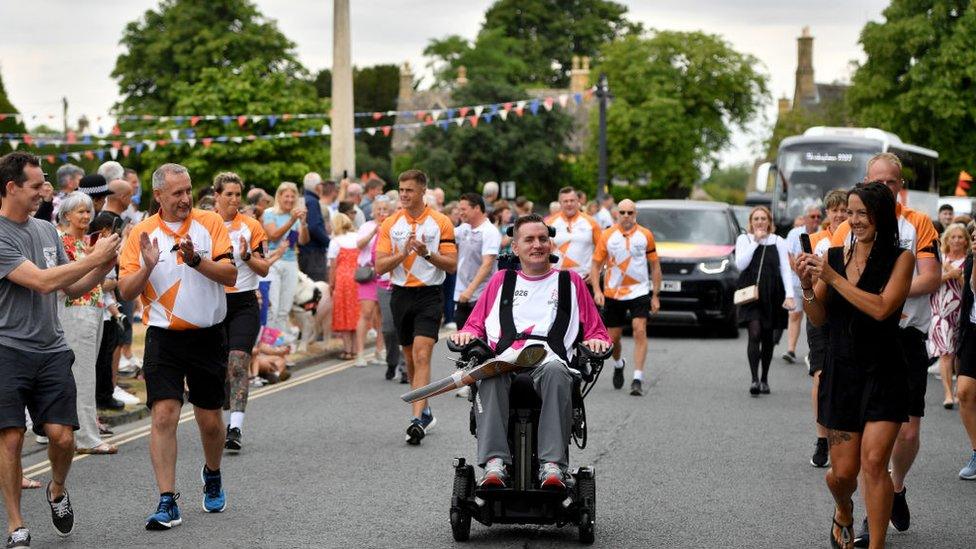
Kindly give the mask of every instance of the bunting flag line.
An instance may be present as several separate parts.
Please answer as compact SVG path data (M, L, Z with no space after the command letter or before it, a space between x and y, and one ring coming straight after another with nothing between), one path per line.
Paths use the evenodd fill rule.
M161 147L186 146L192 149L199 145L206 150L216 145L239 144L261 140L271 140L331 137L331 128L327 123L318 128L301 131L281 132L270 134L252 134L241 136L200 136L187 137L178 130L169 130L157 136L162 138L127 141L115 140L103 140L102 144L111 145L107 148L64 152L53 154L41 154L41 158L52 165L85 159L102 161L106 156L116 160L120 154L124 159L133 154L140 154L145 150L153 151ZM354 135L375 135L378 131L388 136L392 131L401 130L419 129L436 124L442 130L449 130L453 125L457 127L468 126L476 129L481 121L490 125L496 117L506 121L505 108L490 109L477 115L478 110L467 110L471 115L434 120L433 115L428 115L423 121L386 125L354 128ZM39 142L24 140L7 140L8 144L15 150L22 145L38 147ZM515 106L516 111L522 107Z
M595 90L595 86L580 92L564 92L539 98L531 98L515 101L437 109L371 111L354 113L354 118L370 118L377 121L385 117L413 118L422 121L429 119L432 123L438 121L441 116L452 119L459 115L463 117L472 112L479 116L486 110L496 112L503 108L507 114L514 104L523 108L527 105L535 112L541 106L548 111L557 103L565 109L571 98L576 106L591 98ZM170 115L124 115L116 117L109 115L95 117L96 124L103 120L115 120L111 130L86 135L93 138L130 133L121 131L119 123L126 122L171 122L178 125L187 124L192 128L202 121L219 121L225 125L236 123L240 128L266 121L269 128L273 128L279 121L319 119L331 119L330 113L278 113L274 114ZM45 115L14 113L0 113L0 121L12 116L18 124L28 120L32 122L60 120L60 115L49 114ZM76 138L85 138L84 134ZM64 135L61 140L68 140Z

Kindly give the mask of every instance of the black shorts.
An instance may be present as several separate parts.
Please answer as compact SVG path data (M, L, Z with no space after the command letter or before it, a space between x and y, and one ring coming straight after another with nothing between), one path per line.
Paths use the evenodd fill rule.
M429 337L437 341L443 308L443 300L441 286L408 287L394 286L391 298L391 310L397 333L399 344L403 346L411 346L416 336Z
M926 346L927 335L915 328L909 327L900 330L900 338L903 352L907 366L909 394L908 413L910 417L924 417L925 400L928 380L928 369L930 362Z
M43 426L47 423L70 426L76 431L79 427L76 405L76 386L72 371L74 353L70 350L45 353L23 351L0 345L0 413L0 429L26 427L24 410L26 406L32 420L34 433L44 435Z
M223 325L226 332L228 351L240 351L250 354L257 340L260 329L260 308L254 291L244 291L236 293L227 293L227 313Z
M189 388L189 403L203 409L216 410L221 408L225 397L225 382L228 353L224 326L220 324L212 327L192 330L171 330L150 326L146 332L143 368L147 392L147 407L151 408L155 401L173 399L183 403L184 385Z
M640 297L628 300L619 300L606 298L602 314L605 326L611 328L625 327L630 325L633 318L647 318L650 310L650 303L651 299L649 295L645 295Z
M959 334L960 346L957 355L959 359L959 369L957 374L961 376L965 376L976 379L976 327L970 325L960 329L964 331Z

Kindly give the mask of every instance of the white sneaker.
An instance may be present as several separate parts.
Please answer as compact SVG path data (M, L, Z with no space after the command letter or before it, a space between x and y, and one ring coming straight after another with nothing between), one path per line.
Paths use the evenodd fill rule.
M49 443L49 441L48 437L40 435L36 435L35 438L36 442L39 444L45 445Z
M375 351L375 361L381 363L385 364L387 356L387 352L385 348L384 349Z
M446 330L455 331L457 330L457 324L453 322L449 322L444 325L444 329Z
M125 356L120 357L118 371L122 374L131 374L136 372L141 366L141 362L134 356L130 358L126 358Z
M375 329L371 328L370 328L367 333L367 338L371 338L374 339L377 337L377 333Z
M113 398L122 402L125 404L130 405L138 404L141 402L139 398L133 394L129 393L120 387L116 386L113 392Z
M941 378L941 369L940 365L937 361L936 363L928 367L927 370L928 374L935 376L937 378Z
M365 358L360 356L356 360L354 364L355 367L360 368L366 367L368 365L366 360Z

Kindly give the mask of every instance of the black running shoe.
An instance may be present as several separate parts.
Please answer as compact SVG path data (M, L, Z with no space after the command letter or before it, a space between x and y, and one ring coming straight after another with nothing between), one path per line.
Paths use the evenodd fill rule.
M796 356L794 352L792 351L788 351L782 355L782 359L788 363L793 365L796 361Z
M411 445L419 445L426 434L425 430L420 419L414 418L406 430L406 442Z
M6 548L9 549L30 547L30 543L31 539L29 530L25 527L21 527L10 533L7 539Z
M816 449L810 461L810 464L815 467L824 468L829 465L829 459L828 442L826 438L817 438L816 445Z
M642 384L641 380L634 379L631 384L630 395L635 396L643 396Z
M612 380L613 385L614 389L620 389L623 387L625 380L624 373L624 369L626 364L623 359L620 366L614 368Z
M61 497L54 501L51 500L50 487L51 483L49 482L46 492L46 498L51 509L52 522L58 535L62 537L70 536L73 531L74 523L74 516L69 495L66 488Z
M897 531L902 532L908 530L910 526L910 513L906 498L907 489L903 487L903 491L894 493L891 516L890 521L892 525Z
M228 426L226 436L224 447L227 450L232 453L239 453L242 449L242 432L240 428L232 427Z
M760 393L763 394L770 394L770 390L769 386L767 382L763 381L764 382L760 382Z
M760 383L757 381L753 381L750 386L749 393L753 396L758 396L760 393Z
M388 364L387 369L385 375L385 379L387 380L391 380L395 378L397 366L396 368L396 365L390 366Z
M867 517L863 521L861 531L854 539L853 544L854 547L862 548L866 548L870 546L870 540L869 527Z

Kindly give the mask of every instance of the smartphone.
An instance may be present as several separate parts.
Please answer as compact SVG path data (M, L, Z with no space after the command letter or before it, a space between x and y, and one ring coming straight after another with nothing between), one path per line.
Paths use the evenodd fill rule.
M809 254L813 254L810 237L807 233L800 233L800 241L803 252Z
M126 221L120 217L114 218L111 228L111 231L121 237L126 224Z

